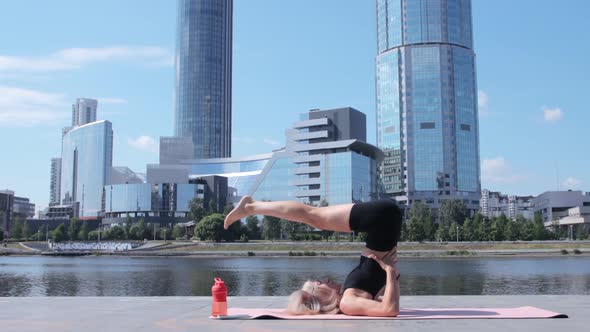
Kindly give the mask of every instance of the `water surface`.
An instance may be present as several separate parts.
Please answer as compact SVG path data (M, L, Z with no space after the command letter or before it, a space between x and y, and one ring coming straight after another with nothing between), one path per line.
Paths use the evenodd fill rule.
M85 256L79 257L6 256L0 258L0 296L209 296L214 276L220 276L228 285L229 295L248 296L284 296L296 289L306 280L329 277L341 283L357 262L359 258L325 257L283 257L205 258L183 257L148 257ZM402 295L531 295L543 294L566 295L590 295L590 256L559 256L561 257L460 258L412 259L402 258L398 266L402 276L400 286Z

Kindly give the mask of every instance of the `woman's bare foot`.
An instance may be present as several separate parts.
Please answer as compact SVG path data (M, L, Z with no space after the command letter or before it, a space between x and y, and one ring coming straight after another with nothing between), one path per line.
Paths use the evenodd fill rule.
M232 224L236 221L249 215L249 214L246 210L246 204L253 203L254 201L250 195L244 195L236 207L225 217L224 224L224 229L227 229Z

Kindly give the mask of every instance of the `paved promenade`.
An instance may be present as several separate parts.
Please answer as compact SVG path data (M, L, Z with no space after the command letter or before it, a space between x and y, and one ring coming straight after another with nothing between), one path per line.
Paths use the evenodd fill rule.
M470 307L479 308L533 306L569 315L568 319L491 319L439 320L345 321L243 320L222 321L210 320L210 297L62 297L14 298L0 297L0 332L57 331L93 332L98 331L191 331L195 332L208 331L367 331L373 332L410 331L469 331L486 332L513 331L558 332L587 331L590 324L590 296L402 296L402 307L425 308L460 308ZM229 297L229 306L259 308L263 307L276 308L285 307L286 297Z

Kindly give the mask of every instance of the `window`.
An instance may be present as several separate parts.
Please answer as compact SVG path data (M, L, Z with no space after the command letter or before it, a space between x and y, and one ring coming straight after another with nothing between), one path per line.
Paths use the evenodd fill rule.
M435 127L435 123L433 122L424 122L420 123L420 128L423 129L434 129Z
M470 125L465 124L461 124L460 127L460 129L466 131L470 131Z

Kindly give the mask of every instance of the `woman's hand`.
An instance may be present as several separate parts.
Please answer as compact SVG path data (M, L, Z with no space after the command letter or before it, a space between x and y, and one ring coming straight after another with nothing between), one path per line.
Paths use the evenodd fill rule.
M368 258L370 258L376 261L381 267L381 268L387 272L396 272L397 270L397 247L394 247L391 251L387 252L382 258L380 258L373 254L369 255Z

